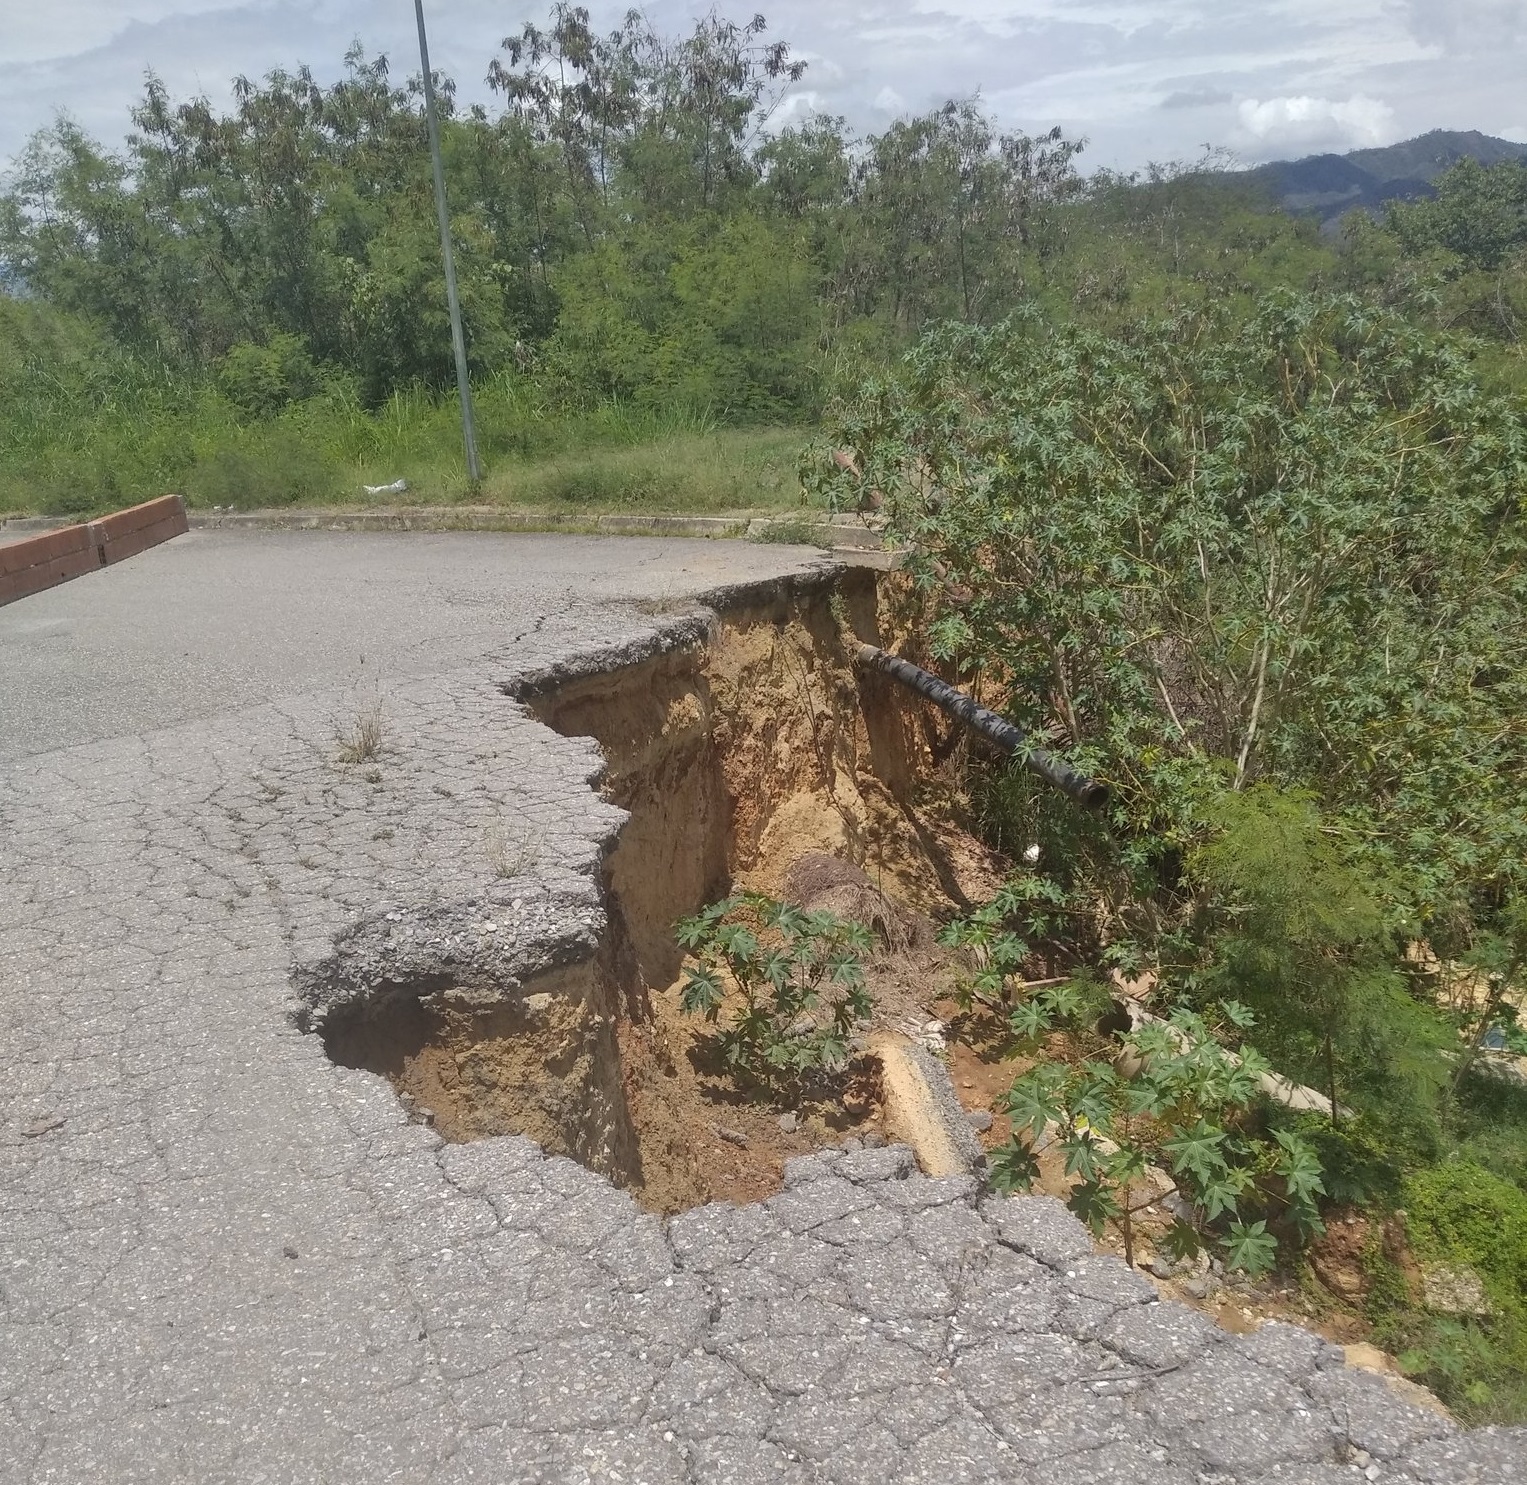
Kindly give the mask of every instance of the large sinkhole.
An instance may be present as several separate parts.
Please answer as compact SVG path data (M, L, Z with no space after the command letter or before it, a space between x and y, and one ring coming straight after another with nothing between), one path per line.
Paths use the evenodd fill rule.
M937 744L908 700L882 676L855 671L856 642L895 643L895 616L871 571L857 571L789 586L723 614L704 641L622 668L516 697L561 734L594 737L608 761L604 792L630 815L603 867L608 927L597 952L493 999L448 981L392 984L329 1014L319 1028L332 1059L388 1077L408 1108L452 1141L518 1132L609 1175L654 1211L676 1211L711 1200L753 1201L778 1188L784 1159L849 1135L884 1137L878 1062L868 1050L824 1093L794 1108L773 1107L739 1093L699 1027L677 1010L682 957L671 932L675 920L740 885L874 922L884 945L875 981L879 1023L916 1025L925 1011L932 920L992 884L992 863L956 822L930 763Z

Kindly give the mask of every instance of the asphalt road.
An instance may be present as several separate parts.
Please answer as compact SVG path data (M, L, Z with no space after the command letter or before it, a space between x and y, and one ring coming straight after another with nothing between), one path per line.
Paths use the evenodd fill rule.
M374 685L443 671L491 652L505 654L547 627L577 639L581 616L619 602L662 600L810 567L819 553L744 542L472 533L229 533L193 531L146 554L0 609L0 760L210 716L284 695L338 685Z
M968 1179L926 1181L903 1150L824 1152L793 1164L785 1192L758 1207L712 1206L660 1223L597 1175L513 1137L446 1147L371 1074L334 1067L298 1014L316 985L363 996L389 984L515 986L540 964L594 953L605 930L599 866L623 816L598 796L594 745L553 734L507 698L501 684L551 666L616 667L695 634L680 612L701 591L806 572L814 554L741 544L481 535L199 534L0 611L0 1480L7 1485L464 1485L669 1485L911 1485L1004 1480L1022 1485L1502 1485L1527 1478L1527 1433L1460 1434L1436 1414L1409 1407L1314 1336L1283 1325L1230 1337L1103 1254L1055 1201L995 1198ZM387 746L364 771L336 759L335 724L361 697L383 701ZM500 881L481 845L495 823L532 834L539 848L514 880Z

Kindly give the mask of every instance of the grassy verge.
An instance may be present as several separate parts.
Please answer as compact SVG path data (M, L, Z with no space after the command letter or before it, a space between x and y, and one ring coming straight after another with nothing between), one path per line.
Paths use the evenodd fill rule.
M632 511L699 513L799 506L801 495L795 467L805 436L796 430L722 430L673 436L627 447L593 447L542 458L508 459L491 467L476 498L490 503L571 509L596 513ZM468 492L463 479L420 480L421 498L463 498Z
M171 491L182 492L193 507L259 508L465 501L593 515L620 512L700 513L792 507L801 499L795 464L808 433L800 429L721 426L702 412L611 405L575 411L547 402L532 381L506 373L477 388L475 409L486 478L475 491L466 479L456 398L408 391L377 409L364 409L341 383L270 418L245 418L207 381L187 378L74 337L74 327L10 305L4 326L14 354L0 370L0 509L10 514L87 515ZM407 496L368 496L363 487L387 485L406 479Z
M800 507L801 494L794 467L806 435L793 429L728 429L674 433L623 446L593 437L576 447L580 420L571 420L558 431L573 446L561 451L489 454L484 481L475 491L466 478L462 455L425 447L349 460L334 454L321 426L296 435L287 428L233 429L222 439L204 429L168 457L112 459L112 446L72 459L53 449L45 460L0 469L0 509L9 514L86 515L178 490L193 508L255 509L287 506L442 505L466 502L597 515L624 512L703 513ZM405 478L407 494L371 496L364 486L389 484Z

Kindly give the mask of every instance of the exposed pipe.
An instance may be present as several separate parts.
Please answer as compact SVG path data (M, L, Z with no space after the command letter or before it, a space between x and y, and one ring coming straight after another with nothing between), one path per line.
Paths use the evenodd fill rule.
M880 670L927 699L972 730L1005 751L1018 756L1028 769L1073 799L1092 809L1105 807L1110 795L1107 786L1083 775L1045 751L1032 748L1020 729L918 666L871 645L861 643L856 654L860 663Z

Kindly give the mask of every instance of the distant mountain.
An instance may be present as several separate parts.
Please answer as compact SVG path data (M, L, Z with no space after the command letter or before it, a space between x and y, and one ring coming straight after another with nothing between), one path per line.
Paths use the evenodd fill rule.
M1262 187L1289 212L1320 217L1324 226L1330 227L1354 207L1377 212L1386 202L1434 195L1432 181L1450 166L1466 156L1487 165L1510 159L1527 159L1527 145L1469 131L1436 130L1387 147L1356 150L1344 155L1323 154L1292 161L1272 162L1250 170L1225 175L1226 182L1249 183Z
M1381 180L1416 180L1429 182L1461 158L1468 157L1487 165L1506 160L1527 158L1527 145L1471 131L1433 130L1416 138L1386 147L1353 151L1343 158Z

